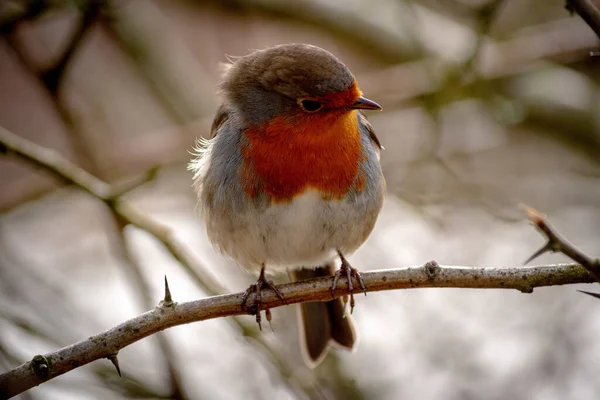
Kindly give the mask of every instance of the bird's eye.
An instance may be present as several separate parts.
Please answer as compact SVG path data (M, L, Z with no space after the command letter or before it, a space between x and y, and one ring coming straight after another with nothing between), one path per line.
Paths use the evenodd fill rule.
M310 113L319 111L323 106L323 104L315 100L303 99L298 102L301 108L305 111Z

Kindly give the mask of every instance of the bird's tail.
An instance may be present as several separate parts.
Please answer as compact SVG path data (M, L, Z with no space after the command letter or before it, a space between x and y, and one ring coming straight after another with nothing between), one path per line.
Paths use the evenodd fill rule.
M306 363L314 369L324 358L329 344L349 350L353 349L357 340L357 336L354 321L350 315L345 315L345 308L341 298L326 302L316 302L302 303L298 309L300 335L301 346ZM332 276L335 272L335 267L332 263L315 269L298 269L289 272L290 278L294 281L298 281L327 276Z

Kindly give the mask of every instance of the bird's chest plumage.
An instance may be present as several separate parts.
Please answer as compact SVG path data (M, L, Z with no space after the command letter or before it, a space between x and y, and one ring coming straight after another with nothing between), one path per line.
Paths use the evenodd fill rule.
M317 190L325 199L342 199L355 184L362 154L360 133L355 111L333 112L327 115L303 115L299 118L276 118L263 126L246 130L247 146L242 150L243 164L241 168L241 176L245 193L252 198L262 195L267 196L273 203L285 203L309 189Z
M300 123L294 131L277 131L288 135L264 135L264 132L242 131L238 137L233 132L225 131L207 149L198 168L200 178L200 209L204 216L210 239L217 247L249 269L259 269L262 263L267 264L267 272L275 272L298 266L315 267L335 258L337 249L349 254L355 251L367 238L373 227L383 199L383 179L377 158L367 136L360 132L357 125L357 115L351 111L350 117L329 125L329 129L321 124L321 134L312 134ZM282 123L276 120L270 124L272 130Z

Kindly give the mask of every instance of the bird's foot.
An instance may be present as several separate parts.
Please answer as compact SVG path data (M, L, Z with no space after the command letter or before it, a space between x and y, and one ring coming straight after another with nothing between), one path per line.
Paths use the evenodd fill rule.
M356 278L359 284L361 289L365 295L367 294L365 285L363 279L357 269L353 268L347 260L339 250L338 254L341 260L341 267L335 272L334 279L333 283L330 289L333 298L335 297L335 293L340 276L345 276L347 280L347 292L350 296L350 311L352 314L355 303L353 294L354 286L352 281L352 277ZM348 297L344 296L344 303L347 303L347 298Z
M250 285L244 293L241 303L242 311L247 311L250 315L256 314L256 321L260 330L262 330L260 313L262 302L262 289L272 289L284 305L285 303L282 294L273 282L266 279L265 276L265 266L263 265L258 279L255 284ZM271 317L270 309L266 308L265 311L267 321L268 321L270 325ZM250 295L250 294L255 293L254 301L250 305L246 305Z

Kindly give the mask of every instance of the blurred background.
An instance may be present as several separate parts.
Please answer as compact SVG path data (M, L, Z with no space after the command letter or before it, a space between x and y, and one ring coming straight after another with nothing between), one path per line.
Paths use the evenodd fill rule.
M167 274L175 302L197 299L216 292L206 270L229 291L241 291L256 279L213 250L194 210L196 200L186 166L196 137L207 135L218 103L219 62L280 43L303 42L321 46L340 57L355 74L364 93L385 108L368 116L386 149L381 157L389 193L372 237L349 261L361 270L419 265L433 259L444 265L518 266L545 241L526 221L518 204L525 203L546 213L556 228L587 254L600 254L600 58L588 55L600 48L597 37L581 19L566 12L563 1L496 0L203 0L1 0L0 11L0 127L54 150L109 184L130 188L125 197L149 219L171 229L162 233L191 252L195 262L182 267L156 237L116 217L105 203L18 158L0 156L0 373L39 355L79 341L154 307L162 297L163 276ZM98 360L22 394L20 399L267 399L592 399L600 397L600 303L570 287L538 288L531 295L512 290L424 289L374 293L358 297L354 313L361 337L355 354L332 352L320 367L311 371L303 365L298 346L294 305L273 310L273 331L258 332L253 316L219 319L177 327L134 344L120 351L121 379L108 360ZM544 255L537 263L566 262L562 255Z

